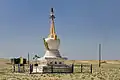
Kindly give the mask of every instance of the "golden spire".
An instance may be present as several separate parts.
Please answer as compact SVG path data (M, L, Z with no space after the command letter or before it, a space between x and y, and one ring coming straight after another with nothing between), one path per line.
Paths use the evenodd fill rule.
M54 20L55 18L53 8L51 8L51 12L50 16L51 22L50 32L49 37L56 39L57 39L57 36L55 30Z

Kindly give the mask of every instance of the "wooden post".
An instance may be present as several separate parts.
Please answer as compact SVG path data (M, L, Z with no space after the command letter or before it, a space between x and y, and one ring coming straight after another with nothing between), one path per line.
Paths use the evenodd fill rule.
M28 68L29 66L29 51L28 53Z
M81 72L82 74L82 69L83 65L81 63Z
M30 65L30 75L32 73L33 69L33 65L31 63Z
M20 72L20 64L18 64L18 72Z
M33 71L33 63L32 65L32 73Z
M31 63L30 65L30 75L31 73Z
M101 44L99 44L99 67L101 67Z
M15 72L15 59L13 59L15 58L11 59L11 61L13 65L13 72Z
M71 72L72 74L74 71L74 64L72 64L71 69L72 69Z
M37 56L35 60L36 60L36 74L37 72L37 67L38 69L37 64Z
M25 68L23 63L23 72L25 72Z
M15 64L13 64L13 70L15 73Z
M53 65L51 65L51 73L53 73Z
M90 66L91 74L92 72L92 63Z

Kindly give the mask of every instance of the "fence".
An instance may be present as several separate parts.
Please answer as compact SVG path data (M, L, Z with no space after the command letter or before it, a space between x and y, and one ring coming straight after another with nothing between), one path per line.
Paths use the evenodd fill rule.
M90 64L81 64L79 65L74 65L74 71L72 72L79 73L92 73L92 64L88 65Z
M55 66L51 65L52 66L43 67L43 73L73 73L73 66L72 65L64 67Z
M92 66L94 65L90 64L81 64L77 65L71 64L73 65L62 66L64 67L60 66L57 66L51 65L44 67L43 68L43 73L92 73L93 69L92 71L93 67ZM17 69L19 73L20 71L21 73L21 69L23 72L27 72L25 71L29 72L30 71L31 74L33 70L33 67L30 67L29 70L26 70L28 67L23 65L21 67L17 65L16 64L16 68L15 65L13 65L13 70L15 73ZM32 64L32 66L33 66L33 65ZM26 68L25 69L25 67L26 67Z
M43 68L43 73L92 73L92 64L88 65L90 64L83 64L77 65L71 64L73 65L69 65L65 67L56 66L52 65L44 67Z

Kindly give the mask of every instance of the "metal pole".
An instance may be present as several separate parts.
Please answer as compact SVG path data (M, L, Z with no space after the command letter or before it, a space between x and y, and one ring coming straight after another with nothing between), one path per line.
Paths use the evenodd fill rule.
M101 44L99 44L99 68L101 65Z

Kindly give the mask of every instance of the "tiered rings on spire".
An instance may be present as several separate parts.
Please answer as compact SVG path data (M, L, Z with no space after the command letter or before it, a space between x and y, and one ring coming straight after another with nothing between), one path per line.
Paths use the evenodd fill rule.
M56 41L57 37L55 30L54 20L55 18L53 8L51 8L51 12L50 16L51 22L50 33L48 37L53 38L54 38Z

